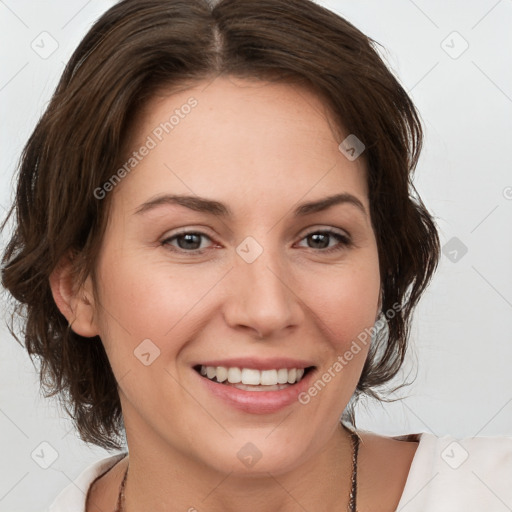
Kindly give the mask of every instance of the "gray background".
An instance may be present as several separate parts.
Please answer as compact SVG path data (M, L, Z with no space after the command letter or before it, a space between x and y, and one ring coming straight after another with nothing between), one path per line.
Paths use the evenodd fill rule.
M512 435L512 274L512 167L510 147L512 138L512 0L459 1L381 0L351 1L331 0L319 2L338 12L386 48L382 54L411 95L421 113L426 131L425 147L414 181L423 199L436 218L445 251L437 273L416 314L411 335L411 350L402 378L411 367L418 374L413 385L400 392L404 400L383 406L373 403L362 404L357 410L359 427L388 435L423 431L459 437ZM43 508L90 463L109 454L101 449L88 447L78 440L69 420L53 401L39 397L38 378L27 355L2 325L0 368L0 511L35 511ZM0 0L1 67L0 72L1 135L0 170L0 215L11 201L12 177L21 149L47 103L68 58L93 21L114 3L106 0L72 1L24 1ZM30 454L53 449L58 457L48 469L40 468Z

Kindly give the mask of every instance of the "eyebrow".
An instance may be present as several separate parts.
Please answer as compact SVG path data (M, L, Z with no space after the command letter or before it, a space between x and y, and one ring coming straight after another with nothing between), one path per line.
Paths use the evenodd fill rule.
M218 217L233 218L233 212L228 206L221 202L197 196L179 195L174 195L166 194L157 196L145 202L137 208L134 213L136 215L145 213L163 205L179 205L201 213L208 213ZM357 197L348 193L340 193L317 200L303 203L296 207L293 213L295 217L301 217L326 210L338 204L347 204L357 207L367 217L367 213L365 207Z

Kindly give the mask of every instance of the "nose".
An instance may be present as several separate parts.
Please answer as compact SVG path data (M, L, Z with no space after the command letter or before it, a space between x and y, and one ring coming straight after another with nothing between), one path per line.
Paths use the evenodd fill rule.
M249 263L237 255L234 269L230 274L230 281L227 285L227 299L224 305L224 314L227 324L234 329L252 330L260 339L283 336L287 330L291 330L300 323L303 317L303 311L301 299L296 293L292 273L285 262L272 254L268 250L264 250L253 263Z

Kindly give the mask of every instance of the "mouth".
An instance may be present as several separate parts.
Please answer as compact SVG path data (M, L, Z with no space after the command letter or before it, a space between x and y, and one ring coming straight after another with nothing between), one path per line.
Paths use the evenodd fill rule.
M261 370L254 368L196 365L193 368L201 377L215 383L245 391L253 392L280 391L295 386L300 382L316 368L315 366L288 368L281 368L265 369Z

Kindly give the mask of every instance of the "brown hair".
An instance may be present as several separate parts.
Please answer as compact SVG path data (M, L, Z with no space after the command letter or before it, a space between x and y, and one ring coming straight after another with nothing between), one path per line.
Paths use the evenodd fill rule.
M411 314L435 270L439 256L439 240L435 225L411 182L422 145L422 126L411 99L377 54L376 43L343 18L309 0L223 0L214 5L204 0L123 0L103 14L80 43L66 67L50 103L28 141L20 159L16 196L2 229L15 212L13 234L3 255L2 282L15 299L10 330L14 337L14 318L22 319L24 343L31 358L39 358L41 386L49 396L57 395L74 421L82 440L107 448L119 448L124 427L116 381L99 337L86 339L73 332L55 304L48 278L64 255L72 253L80 283L88 275L92 276L108 215L111 193L99 201L93 191L107 182L118 167L134 116L151 96L164 87L169 91L221 75L293 82L312 88L326 103L342 131L353 134L364 143L371 217L377 239L382 291L382 310L399 309L387 321L389 333L372 344L354 395L366 394L382 399L375 389L393 379L402 365L406 351Z

